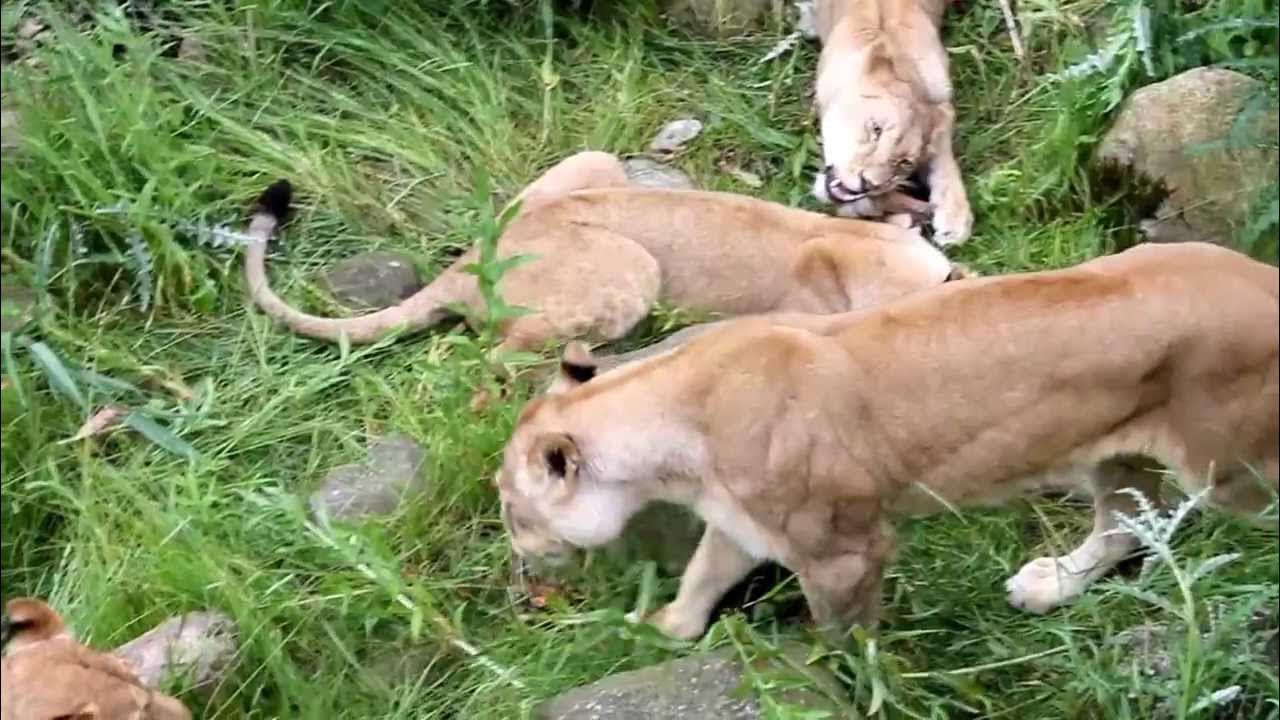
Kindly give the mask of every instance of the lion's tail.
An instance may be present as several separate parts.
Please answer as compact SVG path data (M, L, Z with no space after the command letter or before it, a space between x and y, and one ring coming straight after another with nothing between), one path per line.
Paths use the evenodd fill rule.
M353 318L329 318L311 315L297 310L273 292L266 277L265 258L268 241L287 218L291 210L292 188L288 181L281 179L269 186L257 199L247 233L249 237L245 260L245 275L252 299L262 311L283 323L296 333L316 339L339 343L344 334L352 345L374 343L399 328L410 334L431 327L450 315L448 304L462 299L457 274L446 270L446 274L395 306Z

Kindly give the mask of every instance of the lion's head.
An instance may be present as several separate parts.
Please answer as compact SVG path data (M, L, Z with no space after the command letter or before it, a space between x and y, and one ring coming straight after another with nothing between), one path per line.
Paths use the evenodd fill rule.
M895 58L882 40L845 55L825 58L819 73L816 97L824 164L815 181L814 194L823 202L845 204L884 194L907 185L915 174L928 160L938 113L945 111L939 98L932 98L910 62Z
M516 553L523 558L537 559L554 564L567 560L576 549L599 546L617 538L639 505L623 484L597 480L595 468L562 417L557 397L593 377L596 365L583 344L571 343L562 360L560 376L545 396L533 400L524 410L504 450L503 463L495 478L501 501L501 515Z

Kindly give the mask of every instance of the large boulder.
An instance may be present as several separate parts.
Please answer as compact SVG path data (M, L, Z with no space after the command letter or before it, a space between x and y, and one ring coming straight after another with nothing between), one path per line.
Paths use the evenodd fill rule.
M753 720L766 717L758 698L749 692L743 692L745 670L733 647L692 655L637 670L612 675L594 683L573 689L544 702L534 710L536 720ZM753 671L765 674L769 680L781 679L794 688L775 694L772 699L792 707L815 712L813 717L846 717L841 707L833 698L842 695L839 683L822 667L805 665L806 647L796 643L786 646L782 657L753 661Z
M1151 217L1140 224L1148 241L1167 242L1194 240L1231 244L1249 220L1262 189L1277 179L1277 109L1274 104L1245 116L1250 141L1246 147L1231 147L1225 142L1245 105L1263 89L1260 82L1239 73L1220 68L1198 68L1142 88L1125 100L1113 125L1096 150L1095 164L1106 175L1133 173L1162 187L1168 194ZM1262 138L1270 138L1271 148L1257 146Z

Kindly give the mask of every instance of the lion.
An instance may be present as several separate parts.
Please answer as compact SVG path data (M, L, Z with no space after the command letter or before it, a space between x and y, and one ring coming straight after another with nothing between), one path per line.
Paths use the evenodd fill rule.
M498 256L504 260L523 253L533 259L508 269L499 286L505 302L533 311L501 326L500 350L540 350L550 342L577 338L610 341L626 335L660 298L685 310L733 316L787 310L829 314L873 305L965 275L916 231L879 223L841 219L729 193L658 189L630 185L618 157L602 152L581 152L552 167L518 196L518 210L498 241ZM334 342L373 343L398 330L412 332L429 328L453 314L458 304L479 315L485 307L475 277L464 269L479 259L477 248L465 253L430 284L396 306L352 318L325 318L299 312L272 291L265 270L266 244L289 212L291 187L281 180L262 194L250 224L244 271L252 298L261 309L301 335Z
M1280 446L1277 350L1280 314L1277 269L1220 246L1189 244L1142 246L1060 270L969 279L913 294L877 308L835 315L785 314L732 320L664 352L599 373L580 345L569 345L557 389L526 405L507 444L495 480L511 545L521 559L565 562L576 549L598 546L618 536L633 513L655 499L685 505L706 521L706 530L680 581L676 598L646 619L672 638L691 639L703 634L716 601L758 564L769 559L795 572L818 628L840 636L854 623L875 629L883 571L894 547L893 519L1006 501L1033 492L1087 490L1094 500L1094 529L1077 548L1060 557L1042 557L1026 563L1005 585L1010 604L1040 614L1073 601L1139 545L1115 517L1139 507L1132 490L1159 504L1164 467L1187 492L1206 491L1210 504L1245 515L1264 513L1276 497Z
M824 165L815 178L813 193L820 202L834 204L839 215L874 218L903 212L910 201L901 191L921 179L926 187L934 241L942 246L962 244L971 234L973 219L961 173L952 148L954 114L947 56L939 35L946 0L817 0L815 29L821 44L815 91Z
M15 598L6 604L4 639L5 654L0 664L0 720L49 720L54 717L72 720L190 720L191 714L179 700L145 687L125 662L115 656L83 646L74 639L58 614L43 601L35 598Z

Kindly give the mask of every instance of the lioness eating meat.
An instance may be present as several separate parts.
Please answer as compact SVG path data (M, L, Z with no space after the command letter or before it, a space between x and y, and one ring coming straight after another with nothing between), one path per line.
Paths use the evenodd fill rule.
M868 306L946 281L954 270L943 254L928 244L917 232L883 224L833 218L735 194L631 187L616 156L585 151L556 165L521 193L519 212L499 240L499 258L528 253L533 259L506 272L500 287L505 302L534 310L501 328L505 349L539 349L548 341L584 337L610 341L627 334L661 296L680 308L733 315L789 310L829 314ZM330 341L373 342L400 328L411 332L428 328L450 315L449 305L460 302L478 313L484 305L475 279L463 269L478 260L477 250L467 252L424 289L394 307L352 318L336 319L309 315L294 309L272 291L265 274L265 246L288 209L290 188L283 180L264 193L250 226L245 271L252 297L263 310L302 335Z
M43 601L29 597L10 600L6 606L4 641L6 652L0 664L0 720L190 720L191 714L178 700L145 687L123 661L112 655L85 647L73 639L59 616Z
M918 177L928 187L935 241L941 245L961 244L970 234L973 220L960 171L952 150L954 115L947 57L939 33L946 0L816 0L816 29L822 45L816 81L816 95L825 167L815 178L814 193L820 201L838 204L838 213L853 217L876 217L897 212L905 197L898 191Z
M1071 601L1137 546L1133 537L1113 533L1116 512L1133 512L1131 488L1157 500L1163 464L1188 491L1211 487L1209 502L1241 513L1261 513L1275 495L1278 473L1278 269L1214 245L1144 246L1063 270L967 280L918 293L878 308L832 316L792 315L731 320L675 349L596 375L580 347L567 354L557 393L532 400L518 421L496 478L513 547L522 557L564 558L573 548L596 546L614 538L637 509L657 498L690 506L707 522L707 530L681 581L677 598L650 619L668 635L687 639L702 634L716 600L762 560L774 560L796 572L812 613L822 627L843 632L851 622L875 623L882 572L893 545L891 517L1001 501L1034 491L1088 487L1095 498L1095 529L1079 547L1063 557L1044 557L1026 564L1006 585L1011 604L1038 614Z

